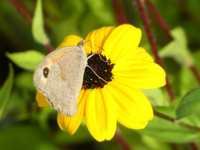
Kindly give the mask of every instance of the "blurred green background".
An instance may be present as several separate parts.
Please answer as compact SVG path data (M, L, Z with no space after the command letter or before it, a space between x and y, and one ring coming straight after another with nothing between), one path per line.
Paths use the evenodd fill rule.
M86 128L83 125L73 137L59 129L56 122L56 112L48 108L42 109L38 108L35 101L35 89L32 82L32 75L33 69L28 67L18 60L21 56L17 57L11 54L32 50L46 54L47 51L42 44L38 43L33 37L31 22L22 16L18 11L15 6L19 6L19 2L23 4L29 12L31 17L33 16L36 4L36 0L0 0L0 83L1 87L0 92L0 150L57 150L100 149L112 150L121 149L121 146L114 140L107 142L98 143L90 136ZM174 52L165 52L168 54L163 54L166 69L176 96L175 101L169 104L169 98L164 90L153 90L145 92L150 98L156 110L172 117L177 113L176 109L179 102L186 93L191 90L198 87L198 82L195 78L190 70L186 60L191 59L195 66L200 70L200 17L199 13L200 7L200 0L168 0L164 1L158 0L152 0L152 1L169 24L172 29L181 29L172 31L174 41L169 41L154 19L151 20L153 30L157 39L160 52L170 48ZM110 25L117 25L116 14L115 8L112 0L43 0L44 27L51 44L55 47L61 42L66 35L73 34L84 36L90 31L99 27ZM138 150L196 150L200 144L200 119L198 110L200 107L195 107L195 113L182 119L181 121L197 128L195 129L188 127L156 117L145 130L138 131L131 130L120 127L124 139L128 141L131 149ZM119 0L121 6L124 10L129 22L137 26L142 28L143 26L134 0ZM195 105L192 103L190 108L183 108L190 113L197 104L196 101L200 99L200 95L197 91L197 96L195 96ZM144 32L143 33L142 45L150 51L150 47ZM36 60L28 55L27 58L33 65L37 61L39 56L35 56ZM166 47L173 42L173 47ZM182 47L185 51L183 53Z

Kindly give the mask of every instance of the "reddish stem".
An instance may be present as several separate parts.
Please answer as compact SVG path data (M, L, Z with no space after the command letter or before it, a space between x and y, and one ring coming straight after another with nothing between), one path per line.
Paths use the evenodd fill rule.
M113 7L115 14L116 19L119 25L120 24L127 23L128 21L124 12L124 10L121 0L112 0Z
M169 79L167 75L166 77L166 83L165 87L168 94L171 100L173 100L175 97L174 92L170 83L169 84Z
M154 111L155 116L159 117L163 119L167 120L171 122L175 122L176 120L176 118L174 118L165 114L159 112L155 110Z
M165 33L168 38L172 39L172 37L170 32L170 28L169 26L163 17L162 17L157 9L153 3L149 0L145 0L146 4L147 4L148 12L154 14L152 15L156 17L155 18L160 27ZM195 65L193 65L189 67L192 73L197 80L200 85L200 74L198 70ZM169 88L168 90L170 90Z
M198 70L195 65L192 65L189 67L194 76L200 85L200 74Z
M159 11L156 7L151 1L152 0L145 0L145 1L147 5L147 9L149 13L152 13L152 17L153 16L160 27L165 33L166 35L170 40L174 38L172 37L170 32L170 28L167 22L166 21L161 15Z
M146 33L148 40L149 40L153 55L154 55L155 59L156 62L161 65L162 63L161 59L158 54L158 52L157 43L152 31L151 30L150 24L149 17L145 10L144 0L136 0L136 3L139 10L139 14L142 20L144 25L144 29Z
M49 53L53 51L54 49L54 47L49 43L42 45L47 49L47 53Z
M112 0L112 1L114 12L116 19L117 23L120 24L127 23L128 21L124 12L124 9L123 9L121 0ZM121 135L120 131L118 130L116 133L114 138L117 144L118 143L120 145L123 150L130 150L130 146L129 145L126 141Z
M119 131L117 131L114 138L116 142L120 145L121 145L122 149L125 150L130 150L130 146L129 145L126 141L121 135Z
M152 0L145 0L146 4L147 4L148 12L154 14L152 15L156 17L155 18L160 27L164 32L169 39L173 39L172 38L170 31L170 28L168 24L165 20L160 14L158 10L155 6L151 1ZM200 74L198 70L195 65L190 66L189 68L194 76L200 85Z
M151 32L148 14L146 14L145 9L144 1L146 2L149 14L150 13L152 13L160 27L164 32L169 39L173 39L172 38L170 31L170 28L166 21L164 19L160 14L156 7L154 5L150 0L143 0L145 1L140 0L136 0L137 4L139 9L140 15L143 21L145 30L149 40L152 48L152 52L154 53L155 58L160 65L163 66L162 60L159 57L157 49L157 44L152 32ZM199 83L200 85L200 73L199 73L197 68L193 65L189 67L191 71ZM172 100L174 98L174 94L170 85L169 82L168 77L166 80L166 89L168 92L168 94ZM155 114L167 120L174 122L176 121L175 119L156 112ZM190 145L191 150L198 150L198 147L193 141ZM184 123L180 123L180 125L193 129L197 129L194 127ZM197 128L198 130L200 129L198 128Z
M190 143L190 146L191 150L199 150L199 149L196 143L192 142L194 143Z
M156 40L151 29L151 27L148 14L146 13L145 8L144 0L136 0L136 4L138 8L139 12L139 14L142 20L144 25L144 29L146 33L148 39L152 50L153 56L154 54L155 60L156 62L163 67L164 66L162 60L159 55L158 53L158 49ZM166 77L166 85L165 87L168 94L171 100L173 100L175 98L174 93L168 79L168 77Z
M28 24L31 24L32 20L32 18L31 14L24 4L20 1L22 0L10 0L10 1L12 4L16 9L19 13L25 20Z

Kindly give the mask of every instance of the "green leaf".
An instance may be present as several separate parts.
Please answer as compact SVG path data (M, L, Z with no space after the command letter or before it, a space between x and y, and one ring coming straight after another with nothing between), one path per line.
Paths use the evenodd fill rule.
M178 27L171 31L172 37L175 39L167 45L160 51L160 55L163 57L171 57L175 59L176 61L182 65L191 66L193 63L193 59L190 53L190 51L187 45L187 38L185 34L184 29L180 27Z
M9 75L3 86L1 87L0 92L0 118L2 118L7 105L10 99L11 89L12 91L13 81L14 73L13 69L11 65L9 65Z
M148 146L148 150L151 150L149 149L154 150L171 150L171 149L170 145L164 142L159 141L156 139L149 136L143 135L142 138L143 142Z
M195 78L194 77L194 76L191 71L192 70L190 70L187 68L182 68L180 72L179 78L181 82L180 82L179 86L180 90L180 93L181 99L183 95L186 95L184 94L188 92L188 91L198 87L199 85Z
M160 106L154 107L154 110L157 112L159 112L168 116L172 118L175 118L176 116L175 112L176 108L176 104L178 100L177 98L175 101L175 102L172 103L168 106Z
M182 127L174 122L172 122L156 117L154 117L154 118L149 124L141 133L148 136L153 137L160 141L166 142L179 143L185 143L190 142L200 137L200 134L197 132L193 130L192 130Z
M121 125L120 129L122 137L128 142L131 148L131 149L142 150L170 150L167 145L163 142L159 141L156 139L146 135L138 133L138 131L136 130L131 130L122 126Z
M182 99L179 104L177 108L176 113L177 118L179 118L179 119L184 117L187 116L194 114L199 115L200 113L200 88L196 88L198 89L194 89L186 94Z
M49 40L45 32L44 27L43 15L42 10L42 4L41 0L37 0L36 8L35 11L33 19L32 27L32 31L34 39L39 43L42 44L48 44L49 42Z
M35 69L36 69L37 65L41 62L44 57L45 56L41 53L37 51L33 50L29 50L25 52L8 53L7 52L7 57L12 60L15 64L24 69L32 71Z
M165 96L161 89L146 89L148 90L143 90L144 93L149 99L153 105L154 106L165 106L169 105L168 101L167 101Z
M12 149L19 150L56 150L60 149L56 147L49 137L47 137L48 134L39 128L35 125L32 125L14 124L10 126L5 126L4 128L0 128L0 133L1 131L0 138L0 145L1 149L8 150L14 150Z

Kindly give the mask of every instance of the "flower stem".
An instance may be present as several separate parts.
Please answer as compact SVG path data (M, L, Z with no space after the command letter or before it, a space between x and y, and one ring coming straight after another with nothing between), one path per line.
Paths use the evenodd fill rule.
M174 38L172 37L170 31L170 27L169 25L165 20L160 14L158 10L155 6L151 1L152 0L145 0L146 4L147 4L148 12L153 14L151 15L156 17L155 18L157 22L160 27L164 32L169 39L170 39ZM200 84L200 74L198 70L195 65L190 66L189 68L193 75L195 77L199 84Z
M121 0L112 0L112 3L115 14L116 19L118 24L121 24L129 22L128 21L125 14L124 9L122 5L122 4Z
M199 149L196 143L190 143L190 146L191 150L199 150Z
M10 2L15 8L18 12L24 19L27 23L28 24L32 24L32 16L28 9L27 8L21 0L10 0ZM49 43L42 45L47 49L48 53L52 51L54 49L52 45Z
M47 52L48 53L52 52L54 49L54 47L49 43L42 45L46 48Z
M156 21L160 27L164 32L169 39L172 40L173 38L171 35L170 31L170 27L168 23L166 21L161 15L159 11L151 1L152 0L145 0L147 7L148 13L150 14L151 12L153 17L154 16Z
M158 49L156 40L151 29L149 18L149 17L145 10L145 0L134 0L136 1L136 5L138 8L139 13L140 17L141 18L143 22L144 28L145 31L151 47L153 55L154 55L155 59L156 62L163 67L164 66L161 58L160 57L158 53ZM173 90L170 83L169 84L169 80L167 76L166 78L166 85L165 87L168 94L171 100L173 100L175 97Z
M123 150L130 150L130 146L129 145L126 141L122 136L119 129L118 131L117 129L117 131L114 138L116 142L120 145Z
M181 126L185 128L187 128L191 130L199 132L200 130L200 128L195 126L193 126L184 122L179 122L175 119L177 118L174 118L165 114L158 112L154 110L154 114L158 117L169 121L175 123L176 123ZM192 150L198 150L198 145L197 147L196 143L192 142L190 143L189 144L189 145L191 149ZM174 144L173 147L174 149Z
M165 20L160 14L156 7L155 6L151 1L152 0L145 0L147 5L148 12L153 14L151 15L154 16L156 21L160 27L164 32L170 41L171 40L173 39L172 35L171 37L170 28L168 24ZM194 76L200 85L200 74L198 70L195 65L190 66L189 68ZM198 145L197 147L196 143L192 142L190 143L189 144L189 145L191 149L192 150L198 150ZM170 119L170 120L172 119L168 118L166 119ZM176 120L172 120L173 122ZM189 126L190 128L192 127L190 126Z
M200 85L200 74L198 70L195 65L191 65L189 68L194 76Z
M31 24L32 20L32 18L31 14L24 4L23 4L21 0L10 0L10 2L16 9L19 13L25 20L28 24Z
M181 126L185 128L187 128L191 130L200 132L200 127L194 126L190 124L183 122L179 121L175 118L160 112L159 112L155 110L154 109L154 114L158 117L166 120L171 122L176 123Z

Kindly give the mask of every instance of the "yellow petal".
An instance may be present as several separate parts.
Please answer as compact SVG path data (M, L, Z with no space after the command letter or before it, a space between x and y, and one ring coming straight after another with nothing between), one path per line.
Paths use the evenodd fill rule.
M166 81L165 76L165 71L157 64L153 62L153 60L149 54L142 48L138 48L136 53L134 54L136 55L130 55L126 60L122 60L122 59L115 65L112 71L113 74L116 81L118 81L119 84L121 84L132 87L133 88L146 89L153 88L157 88L162 86L165 85Z
M48 100L41 92L37 91L36 96L36 100L39 107L45 107L49 106Z
M105 41L111 32L112 32L113 28L114 27L102 27L102 28L95 30L89 33L86 37L84 43L84 48L87 54L94 53L100 53L103 49L102 50L103 46L103 45Z
M106 136L106 140L111 140L115 134L115 133L117 126L117 117L116 113L113 113L117 111L117 105L116 105L114 97L112 96L111 95L109 91L111 91L108 89L111 89L110 86L109 82L100 92L101 92L102 98L105 102L106 107L107 111L107 127L105 132Z
M60 128L67 131L71 134L74 134L76 132L80 125L82 121L85 109L85 102L88 95L88 92L84 90L82 90L79 97L79 101L77 113L73 116L72 117L64 115L65 114L59 113L58 112L57 121Z
M114 135L116 128L116 122L115 105L113 105L113 99L110 95L110 94L105 91L101 91L101 89L93 89L95 90L90 90L90 94L87 100L86 109L86 124L90 133L97 141L110 140Z
M70 36L66 36L63 41L58 47L60 48L68 46L75 46L82 40L81 37L80 37L76 35L68 35Z
M118 121L123 125L129 128L136 129L140 129L144 128L147 124L153 117L153 112L152 107L150 103L143 93L138 90L129 88L130 87L123 86L114 81L112 81L112 85L113 89L111 92L111 93L115 98L115 100L118 105Z
M134 52L134 51L138 46L140 42L141 38L141 31L140 29L128 24L124 24L117 27L113 30L106 40L103 47L104 51L102 52L108 57L106 58L110 58L112 63L116 63L116 62L124 57L128 56Z

